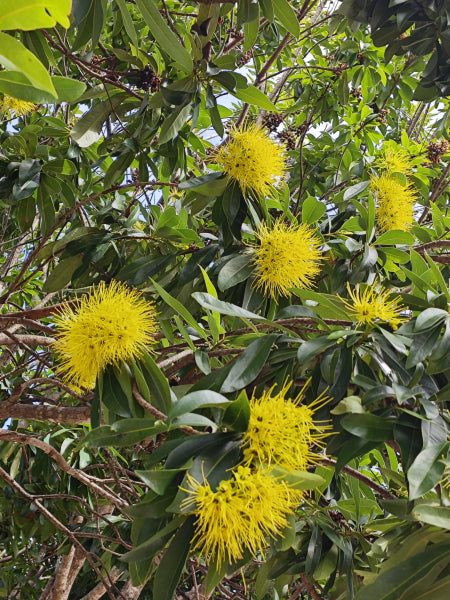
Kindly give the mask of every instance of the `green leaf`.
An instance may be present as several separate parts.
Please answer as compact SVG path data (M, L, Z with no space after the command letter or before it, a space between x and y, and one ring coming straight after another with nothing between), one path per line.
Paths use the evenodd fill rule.
M363 181L361 182L356 184L346 189L343 195L343 200L346 201L358 195L364 191L370 184L370 181Z
M92 430L86 436L84 442L87 446L92 448L103 447L129 447L155 435L163 432L167 430L167 425L161 422L155 423L149 419L130 418L118 421L111 426L103 426Z
M11 36L7 34L0 32L0 63L4 65L7 69L20 72L24 74L32 85L49 93L54 98L58 97L51 78L44 66L36 57L33 53L28 50L23 44Z
M82 263L83 258L81 254L77 254L77 255L69 257L59 262L57 266L52 270L43 285L43 290L48 293L56 292L64 288L71 280L72 276L74 273Z
M200 408L214 406L222 407L228 405L232 402L222 395L210 390L202 390L187 394L176 403L168 415L168 419L170 420L183 414L192 412Z
M179 39L168 26L160 13L158 8L153 0L136 0L136 4L151 33L163 51L167 53L181 69L187 73L193 72L193 64L192 59L185 47L181 44Z
M448 449L450 442L445 442L447 443L430 445L419 453L410 467L407 472L409 485L409 496L411 500L418 498L433 488L440 481L446 465L441 460L447 456Z
M16 71L0 71L0 91L13 97L38 104L45 103L66 102L74 102L82 95L86 88L84 83L73 79L57 76L52 76L51 80L55 88L57 95L57 100L52 94L36 88L31 85L29 80L23 73Z
M245 390L243 390L235 401L234 401L227 407L222 421L228 428L238 432L243 432L247 430L250 414L250 404Z
M432 567L446 557L450 551L450 543L442 544L434 544L430 546L424 551L408 557L408 559L398 564L394 567L380 574L373 583L362 587L356 596L354 600L398 600L402 593L426 576Z
M336 344L336 339L329 339L328 336L320 336L303 342L300 346L298 350L297 357L298 362L302 365L321 354L325 350L330 347Z
M219 312L219 313L242 318L245 319L264 319L261 316L246 310L236 305L216 299L208 293L200 292L194 292L192 296L202 307L210 310Z
M248 279L254 270L251 255L245 253L233 257L231 260L227 261L218 274L217 284L220 290L224 291L234 286L239 283Z
M250 383L255 380L265 365L271 350L273 344L279 335L276 334L269 334L255 340L250 344L238 358L233 365L221 388L221 392L228 393L236 391L246 387Z
M0 30L12 30L17 29L27 31L44 28L52 28L58 23L67 30L70 26L70 22L69 18L71 11L72 0L16 0L12 3L5 0L0 3Z
M368 441L382 441L394 438L393 437L393 429L394 423L383 418L369 413L363 414L349 414L341 419L341 425L345 430L358 437L363 438Z
M399 230L390 230L380 235L373 243L375 245L406 245L410 246L415 243L415 239L413 235L408 232Z
M439 325L434 328L427 330L423 333L415 335L407 359L405 367L408 369L416 365L430 355L437 343L440 336L441 328Z
M181 469L173 469L151 470L136 470L135 472L157 495L164 495L167 489L174 480L180 473L185 471L185 467Z
M450 507L437 504L427 504L419 503L411 512L412 516L418 520L437 527L450 530Z
M151 404L165 414L170 411L172 404L170 388L167 379L148 352L145 352L138 363L144 367L144 377L147 372L146 382L151 395Z
M419 314L416 320L414 328L415 331L425 330L435 326L438 323L443 321L448 318L449 314L448 312L441 309L435 308L428 308Z
M283 478L289 485L291 487L297 490L308 490L315 489L323 485L325 482L324 478L317 474L305 471L291 471L284 469L278 465L274 465L271 471L271 476Z
M185 520L185 515L176 515L171 521L151 537L143 543L137 546L122 556L121 559L126 562L138 562L154 556L165 544L172 535L172 532L178 528Z
M169 117L164 120L160 132L159 141L160 145L176 138L180 130L186 123L192 111L192 104L190 103L185 106L180 107L172 112Z
M194 524L195 518L190 516L177 532L163 556L156 572L153 587L153 596L159 600L172 600L187 557L195 530Z
M174 298L160 286L152 279L150 279L156 290L163 300L172 308L192 327L205 339L207 339L207 335L203 329L196 321L194 318L184 306L183 304Z
M342 307L342 304L338 304L335 300L335 296L316 292L312 290L295 288L293 291L295 295L301 298L305 304L309 300L308 305L321 317L327 319L350 320L348 315Z
M273 22L274 18L274 13L272 0L260 0L261 9L264 16L269 22Z
M265 110L272 111L277 111L276 107L263 92L254 86L251 85L246 88L239 88L234 91L230 91L230 93L242 101L249 104L254 105Z
M71 135L78 145L84 148L88 147L98 140L104 123L109 114L128 96L124 93L120 93L111 97L108 101L104 101L97 103L77 121L71 131Z
M259 5L257 5L257 9L256 11L257 15L250 22L246 22L244 26L244 42L243 51L246 52L253 47L257 38L259 29Z
M325 204L311 196L309 196L304 202L302 206L302 222L304 223L311 224L316 222L325 214L326 208Z
M295 37L299 37L300 33L300 26L295 12L287 0L273 0L272 2L275 15L282 25Z
M116 0L117 3L122 16L124 26L125 30L136 49L140 46L139 45L136 30L133 21L129 12L126 6L125 0Z

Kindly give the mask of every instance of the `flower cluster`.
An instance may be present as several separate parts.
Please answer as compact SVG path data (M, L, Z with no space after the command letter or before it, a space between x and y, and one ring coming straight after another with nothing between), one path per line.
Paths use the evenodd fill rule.
M230 479L221 481L214 491L208 481L201 483L188 474L188 488L181 488L190 495L183 502L182 507L194 513L197 517L194 549L205 555L212 554L219 565L226 561L230 563L242 559L245 549L253 555L263 554L267 536L281 535L287 524L287 515L292 514L303 498L303 493L291 486L281 477L273 477L273 467L279 466L289 471L304 470L316 461L310 445L321 446L330 426L315 423L313 419L314 410L327 399L321 396L309 406L299 405L304 389L293 401L285 397L291 385L287 384L272 397L273 388L260 398L253 398L250 402L250 417L247 431L243 439L243 464L232 470Z
M261 288L273 298L276 298L278 294L285 296L289 295L290 288L297 287L303 288L310 286L312 280L320 270L319 261L322 256L319 246L320 242L308 225L302 224L288 226L279 221L270 229L263 223L256 234L260 242L259 246L255 246L253 261L256 265L256 287Z
M33 111L37 107L34 103L18 99L10 96L4 95L0 102L0 114L4 114L8 118L15 118L26 115Z
M362 291L358 283L353 291L347 283L349 295L352 301L343 300L344 304L349 310L358 324L372 326L378 322L388 323L395 330L401 324L408 319L400 314L405 310L399 297L393 297L389 291L384 288L377 289L376 282L372 286L368 286Z
M90 295L84 295L74 308L67 308L56 317L56 324L59 329L59 336L55 344L55 349L60 358L66 379L78 386L94 387L97 376L105 366L119 363L139 356L146 347L152 345L157 327L155 308L153 304L141 298L139 293L129 289L122 283L112 282L108 286L102 281Z
M242 130L235 129L231 132L229 143L221 148L217 154L217 162L222 166L227 178L237 182L244 194L252 192L259 197L272 193L274 184L283 176L285 169L285 164L283 152L279 145L271 139L265 131L254 124Z
M395 150L388 148L379 162L380 174L370 177L370 187L377 200L376 215L377 224L380 231L398 230L407 231L414 223L413 210L417 195L412 185L405 179L411 172L410 160L403 150Z
M310 449L312 445L321 446L329 426L314 421L314 413L318 405L324 402L326 398L320 397L313 403L309 405L301 405L304 389L293 400L286 397L291 384L287 383L277 394L272 395L274 388L267 391L259 398L253 397L250 402L251 409L248 427L243 439L244 451L244 459L247 464L255 461L269 465L279 465L288 470L297 470L304 471L309 465L313 464L315 455Z
M266 543L266 536L280 534L287 525L287 515L293 513L293 507L302 499L302 493L288 486L284 481L272 477L268 471L253 470L248 467L238 466L230 479L220 482L216 490L212 490L208 482L200 483L188 474L189 489L184 490L192 494L183 501L182 507L187 508L193 505L197 519L194 549L205 555L213 554L219 566L226 560L230 563L243 558L244 551L249 550L254 556L258 553L263 554Z
M380 161L380 168L388 174L399 173L405 175L409 175L411 172L411 166L409 158L404 151L400 150L394 150L390 148L386 149L382 158Z

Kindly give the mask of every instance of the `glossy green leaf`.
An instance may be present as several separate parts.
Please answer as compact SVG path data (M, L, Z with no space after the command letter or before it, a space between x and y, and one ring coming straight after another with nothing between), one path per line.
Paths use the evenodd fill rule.
M430 445L419 453L409 468L407 473L409 485L409 495L410 499L418 498L430 490L439 483L444 471L445 465L441 460L446 457L448 452L449 442L445 442L447 443Z
M270 334L257 339L251 343L237 359L234 363L230 371L221 388L221 393L228 393L236 391L246 387L250 383L254 381L265 365L271 350L273 344L279 335L276 334Z
M147 385L150 392L150 401L157 409L166 414L171 410L172 403L170 389L167 379L148 352L144 353L139 362L143 369L143 373L146 378Z
M260 315L253 313L233 304L219 300L209 294L202 292L196 292L191 295L201 306L210 310L220 312L218 313L239 317L245 319L263 319Z
M150 282L151 281L155 288L158 293L164 301L172 308L192 327L205 339L207 339L207 335L201 326L196 322L194 318L184 306L184 305L174 298L153 280L151 278Z
M393 422L378 416L367 413L365 414L349 414L341 419L341 424L344 429L355 436L363 438L369 441L382 441L392 439L393 435Z
M406 245L410 246L414 244L415 240L414 236L408 232L399 230L391 230L383 233L379 236L376 239L373 243L376 245Z
M191 392L179 400L174 406L168 415L168 419L171 420L183 414L192 412L200 408L214 406L223 407L232 403L227 398L213 391L207 390Z
M23 73L32 85L39 89L49 93L52 97L56 98L57 94L51 78L44 66L36 57L33 53L28 50L23 44L10 35L0 32L0 63L4 65L6 69Z
M266 95L259 89L251 85L246 88L239 88L234 91L229 91L240 100L244 102L249 104L254 105L265 110L272 111L276 111L276 107Z
M151 33L163 51L167 53L181 69L187 73L191 73L193 69L193 63L191 58L185 47L181 44L179 39L169 27L161 15L158 8L153 0L136 0L136 4L140 11L144 20L149 28Z
M249 254L242 254L244 255L239 255L226 262L225 264L219 272L217 283L220 290L224 291L249 278L254 271L254 267L252 263L252 256Z
M274 13L276 17L285 28L295 37L299 37L300 33L300 28L296 13L290 5L288 0L273 0L273 7Z
M309 196L304 202L302 206L302 223L312 224L316 222L325 214L326 210L326 205L313 197Z
M412 509L411 513L413 517L422 522L427 523L433 526L445 529L450 530L450 507L437 504L431 504L419 503Z
M27 101L38 104L43 103L68 102L73 102L79 98L84 92L86 88L86 84L77 80L58 76L52 76L51 79L57 94L57 98L45 91L32 86L29 80L23 73L16 71L0 71L0 91L11 96Z
M13 3L4 0L0 2L0 30L11 30L15 29L24 30L32 30L44 28L52 28L58 23L67 30L70 26L70 22L69 18L71 10L72 0L17 0Z
M426 576L430 569L444 557L450 553L450 544L435 544L431 546L424 551L411 556L407 560L380 574L373 583L363 587L356 596L354 600L397 600L403 592Z

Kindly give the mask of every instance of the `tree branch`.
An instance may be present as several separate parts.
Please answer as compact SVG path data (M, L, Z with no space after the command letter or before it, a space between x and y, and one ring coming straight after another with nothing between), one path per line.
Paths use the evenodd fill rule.
M117 508L121 510L129 505L110 490L105 489L99 485L103 480L87 475L82 471L70 466L61 454L54 448L45 442L35 437L17 432L4 430L0 430L0 440L5 440L23 444L31 445L40 449L53 459L63 471L81 482L106 499Z

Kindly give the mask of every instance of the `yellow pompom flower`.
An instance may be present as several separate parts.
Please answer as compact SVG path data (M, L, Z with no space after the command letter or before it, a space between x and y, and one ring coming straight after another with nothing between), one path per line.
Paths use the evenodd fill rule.
M128 289L125 284L113 281L108 286L103 282L96 286L90 295L84 295L74 308L67 308L57 316L55 322L59 332L54 346L67 380L78 386L93 388L100 371L108 365L114 365L138 357L145 348L152 345L157 328L156 311L154 304L142 298L138 291Z
M397 179L386 174L372 177L370 181L370 187L377 199L376 218L378 226L381 232L392 230L399 230L406 231L414 224L413 209L417 197L415 192L410 184L404 185L400 183Z
M400 314L405 311L406 307L402 305L399 297L393 297L390 291L382 287L378 289L376 282L372 285L367 287L362 291L358 283L353 291L348 283L347 285L349 294L351 301L341 299L350 313L357 324L374 326L377 322L388 323L394 330L408 318Z
M0 102L0 113L1 113L7 116L7 118L16 118L30 113L36 108L36 104L26 101L15 98L10 96L4 95Z
M182 503L182 509L190 509L197 517L193 551L199 551L203 556L213 555L219 567L225 561L230 564L242 558L246 549L255 557L259 554L263 555L267 544L266 537L280 534L287 525L287 515L291 513L303 497L302 492L289 487L284 481L271 477L267 471L252 471L249 467L238 466L231 479L220 482L216 490L212 490L208 482L201 483L188 474L189 489L181 488L190 494Z
M316 454L310 450L312 445L322 447L324 438L329 435L327 431L332 426L323 423L314 421L314 415L318 407L328 400L323 394L308 406L300 404L304 394L304 387L295 399L285 398L292 383L287 383L277 394L272 395L275 386L266 392L259 398L253 397L250 401L250 416L247 430L243 437L244 457L244 463L249 464L254 461L271 465L278 465L288 470L296 470L305 471L309 465L314 464Z
M323 254L319 249L320 242L308 225L304 224L296 224L288 226L279 221L270 229L263 223L256 234L261 244L255 247L253 261L256 266L256 276L255 287L262 288L274 299L277 295L288 296L291 288L296 287L301 288L310 287L313 279L321 269L318 263Z
M264 196L272 193L274 184L283 176L285 169L285 162L282 148L262 129L255 125L251 125L241 130L236 129L231 132L229 143L221 148L217 154L216 160L221 165L227 177L237 182L243 193L253 192L256 196Z
M384 170L389 174L396 173L400 173L406 175L410 174L412 169L411 168L410 160L406 153L402 150L386 149L383 156L380 160L380 168Z

